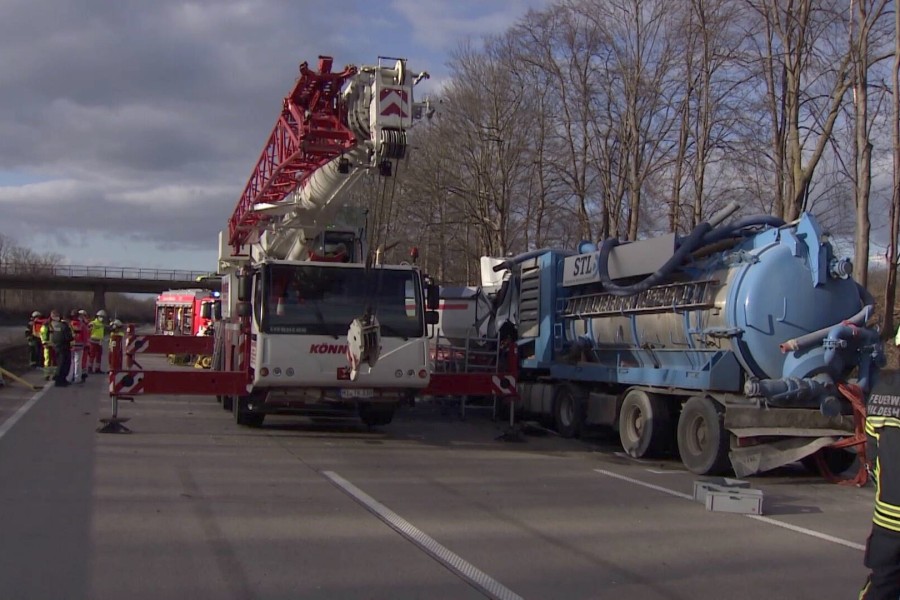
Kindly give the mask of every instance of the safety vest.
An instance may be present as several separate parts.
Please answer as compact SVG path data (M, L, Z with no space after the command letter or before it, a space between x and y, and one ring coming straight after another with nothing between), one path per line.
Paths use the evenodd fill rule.
M866 432L877 444L874 475L877 487L873 522L879 526L900 533L900 373L883 373L870 394L867 403Z
M41 340L44 345L50 345L50 337L51 329L49 320L45 320L41 325L40 329L38 334Z
M41 318L34 318L32 325L32 330L35 337L41 337L41 331L44 325L47 321L47 319Z
M84 324L80 318L77 317L70 320L70 327L72 331L73 337L73 342L72 342L74 346L83 346L83 330Z
M92 342L98 343L102 342L106 332L106 326L102 319L98 317L89 322L90 330L90 338Z

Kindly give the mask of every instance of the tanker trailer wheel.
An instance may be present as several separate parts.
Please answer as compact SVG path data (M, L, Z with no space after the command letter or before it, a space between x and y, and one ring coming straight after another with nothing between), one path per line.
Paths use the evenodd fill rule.
M677 429L677 445L682 462L691 472L702 475L713 475L725 473L729 467L728 455L730 436L724 427L724 418L713 399L705 397L692 397L683 406Z
M221 400L221 405L224 410L229 412L233 411L234 396L228 395L224 395L219 397Z
M627 391L623 400L619 415L619 437L623 449L629 456L640 458L662 452L669 443L671 434L671 422L669 406L665 399L659 395L635 389Z
M580 435L585 419L586 404L583 395L574 385L559 385L556 390L553 408L553 415L556 430L562 438L572 438Z

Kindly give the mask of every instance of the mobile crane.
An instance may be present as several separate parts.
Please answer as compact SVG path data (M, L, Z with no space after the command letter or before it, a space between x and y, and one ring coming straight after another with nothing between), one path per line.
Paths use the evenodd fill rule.
M437 308L438 291L414 265L384 265L380 247L369 252L366 218L384 197L354 208L348 192L367 173L391 178L408 150L407 131L429 108L413 101L413 87L429 75L408 73L405 59L379 59L377 66L350 66L333 73L331 57L320 56L317 72L303 62L296 84L283 101L282 110L227 226L219 235L218 271L221 278L222 318L213 337L129 336L125 341L121 367L110 372L110 392L114 397L142 393L215 394L225 408L233 411L237 424L259 427L268 413L314 413L328 408L354 409L367 425L389 424L399 403L429 385L427 322L436 322L437 313L426 310L426 304ZM146 371L134 368L140 353L178 353L213 354L212 370L192 373Z

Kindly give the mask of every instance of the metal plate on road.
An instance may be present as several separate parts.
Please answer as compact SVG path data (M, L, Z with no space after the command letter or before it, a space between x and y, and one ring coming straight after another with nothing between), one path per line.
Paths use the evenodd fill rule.
M343 399L362 398L370 398L374 396L374 390L371 388L342 388L340 392Z

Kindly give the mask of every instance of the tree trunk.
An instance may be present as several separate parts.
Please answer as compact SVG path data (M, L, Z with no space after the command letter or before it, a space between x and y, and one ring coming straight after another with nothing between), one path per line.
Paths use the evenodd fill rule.
M900 11L895 10L895 38L894 57L892 73L892 115L893 186L890 213L890 235L887 248L887 280L884 299L884 308L882 318L882 331L885 338L894 335L894 309L896 297L898 238L900 234Z

